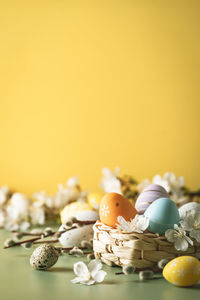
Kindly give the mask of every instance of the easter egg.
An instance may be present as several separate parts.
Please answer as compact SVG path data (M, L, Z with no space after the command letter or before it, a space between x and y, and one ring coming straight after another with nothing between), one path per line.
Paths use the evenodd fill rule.
M188 211L192 210L199 211L200 211L200 204L195 202L190 202L186 204L185 204L179 208L179 212L181 220L183 217L184 219L184 217Z
M99 210L99 206L102 198L103 196L103 194L101 193L90 193L88 196L87 201L88 199L88 203L93 209L98 210Z
M33 268L37 270L45 270L49 268L54 265L57 261L59 256L59 253L54 246L47 244L43 244L36 248L32 254L30 259L30 263Z
M135 207L139 214L143 214L148 207L156 200L160 198L168 198L169 196L167 192L162 186L156 184L152 184L148 186L140 193L140 194L137 199L135 206Z
M149 225L148 230L153 233L159 233L160 235L164 234L167 229L172 229L174 226L174 224L178 224L180 220L179 212L177 207L175 203L171 200L167 198L161 198L156 200L147 208L147 209L144 214L145 216L149 218Z
M89 210L91 211L83 210L85 211L80 211L75 214L75 218L80 221L94 221L94 222L98 220L99 220L99 214L95 211L93 211Z
M71 217L75 217L75 216L78 212L87 210L88 211L92 210L90 205L85 202L73 202L65 206L62 210L60 214L62 224L66 224L66 223Z
M182 287L191 286L197 283L200 279L200 262L195 258L191 256L181 256L172 260L164 267L163 271L163 275L166 280L175 285L178 286Z
M129 221L134 218L137 213L136 209L134 207L129 201L128 199L117 193L109 193L104 196L101 201L100 206L99 215L100 213L100 219L103 224L116 228L116 225L118 216L122 216L126 221Z
M93 238L93 224L89 225L84 225L86 226L76 228L65 232L60 236L59 241L63 247L69 247L80 246L82 240L91 241L89 240Z

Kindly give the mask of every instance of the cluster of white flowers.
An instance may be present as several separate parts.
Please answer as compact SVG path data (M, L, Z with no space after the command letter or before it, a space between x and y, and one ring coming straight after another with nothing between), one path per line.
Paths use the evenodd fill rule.
M142 215L136 215L134 219L133 219L129 222L127 221L121 216L118 217L117 220L119 224L116 224L117 228L123 231L124 232L133 232L142 233L148 228L149 224L149 220L146 216Z
M184 204L186 201L187 200L185 196L184 195L184 189L185 181L183 176L176 177L176 176L174 173L170 172L166 172L163 176L163 177L160 175L155 175L152 180L152 182L147 179L145 179L139 184L138 184L137 188L139 192L142 192L144 188L145 188L152 183L153 184L157 184L163 186L170 195L170 198L177 203L182 204Z
M174 225L174 229L168 229L165 233L167 240L173 243L177 251L186 251L188 248L189 244L193 246L193 242L191 238L195 239L199 244L200 242L200 211L191 210L186 213L184 217L180 222L180 227L176 224Z
M26 230L31 224L36 225L41 225L45 224L49 212L58 213L64 206L73 201L86 201L88 192L86 191L81 191L78 177L73 177L68 179L65 187L61 184L58 185L58 190L54 196L47 195L45 191L33 194L33 200L21 193L14 193L10 198L10 190L6 187L2 187L0 190L0 227L4 227L9 230Z
M120 170L120 168L118 167L116 167L113 172L108 168L103 168L102 170L102 174L101 187L105 193L109 193L113 192L121 194L121 184L119 179L117 178L119 174Z
M181 176L177 177L174 173L170 172L166 172L163 176L159 175L155 175L152 180L146 179L142 180L142 182L137 185L137 190L140 194L148 185L153 184L157 184L163 186L170 195L170 198L174 201L179 205L183 205L184 203L188 202L188 198L184 193L185 180L183 176ZM103 176L102 177L101 183L101 187L104 191L106 193L114 192L122 194L122 186L120 181L118 177L120 171L119 167L116 167L113 172L108 168L103 168L102 171Z
M8 187L4 186L0 189L0 227L5 227L6 229L15 230L19 229L26 230L29 226L29 222L27 222L28 218L28 207L30 203L30 199L26 196L24 194L18 193L14 193L10 198L10 191Z

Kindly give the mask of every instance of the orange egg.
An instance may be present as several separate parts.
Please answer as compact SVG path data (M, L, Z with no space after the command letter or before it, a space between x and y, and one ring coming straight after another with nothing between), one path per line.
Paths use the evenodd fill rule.
M126 221L129 221L134 218L137 213L136 209L134 207L129 201L128 199L117 193L109 193L104 196L101 201L100 206L99 215L100 213L100 219L103 224L116 228L116 225L118 216L122 216Z

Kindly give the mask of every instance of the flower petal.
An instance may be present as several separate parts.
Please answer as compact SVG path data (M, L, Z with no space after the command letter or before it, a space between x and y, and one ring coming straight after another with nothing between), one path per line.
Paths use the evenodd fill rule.
M165 236L169 242L175 242L176 239L174 235L175 231L176 230L170 229L169 229L165 232Z
M180 224L183 229L187 231L190 231L192 229L194 222L194 216L191 214L185 214L187 215L183 218L184 219L180 221Z
M82 284L91 285L95 283L95 281L94 280L90 280L86 282L81 282Z
M82 282L81 281L81 278L79 277L77 277L71 280L71 282L75 284L78 283Z
M200 230L193 230L195 229L191 230L190 235L190 237L195 238L197 241L198 242L200 243Z
M119 222L117 223L116 224L117 228L122 230L126 232L131 232L132 230L129 222L126 221L122 216L118 216L117 221Z
M88 275L89 272L87 267L86 264L81 261L80 261L74 264L74 273L79 277L85 277L83 276Z
M186 251L188 248L188 242L183 238L177 238L175 241L174 245L175 245L176 250L181 251Z
M149 224L149 218L145 217L147 216L141 215L138 217L138 222L137 226L139 230L144 231L148 228Z
M93 275L99 271L102 267L102 262L101 264L100 260L96 259L93 260L92 259L88 265L88 268L91 273L91 274L93 278Z
M93 277L94 281L99 283L102 282L107 274L108 273L102 270L101 270L97 272L96 273Z
M191 245L193 245L193 241L187 236L185 234L185 238L187 242Z

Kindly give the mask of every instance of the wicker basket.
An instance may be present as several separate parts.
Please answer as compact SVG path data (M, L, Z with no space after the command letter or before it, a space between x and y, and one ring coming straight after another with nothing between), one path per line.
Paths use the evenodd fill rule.
M116 229L114 229L103 224L98 220L93 227L94 231L93 246L94 253L96 258L101 259L105 263L110 266L115 266L113 265L122 266L131 263L138 269L146 269L148 268L155 269L159 260L166 258L170 260L178 256L183 255L190 255L200 259L200 244L193 240L194 243L193 246L189 245L188 250L183 252L182 251L178 251L174 248L174 244L171 243L166 240L165 236L159 236L158 234L146 233L141 233L143 234L133 232L129 233L123 233Z

